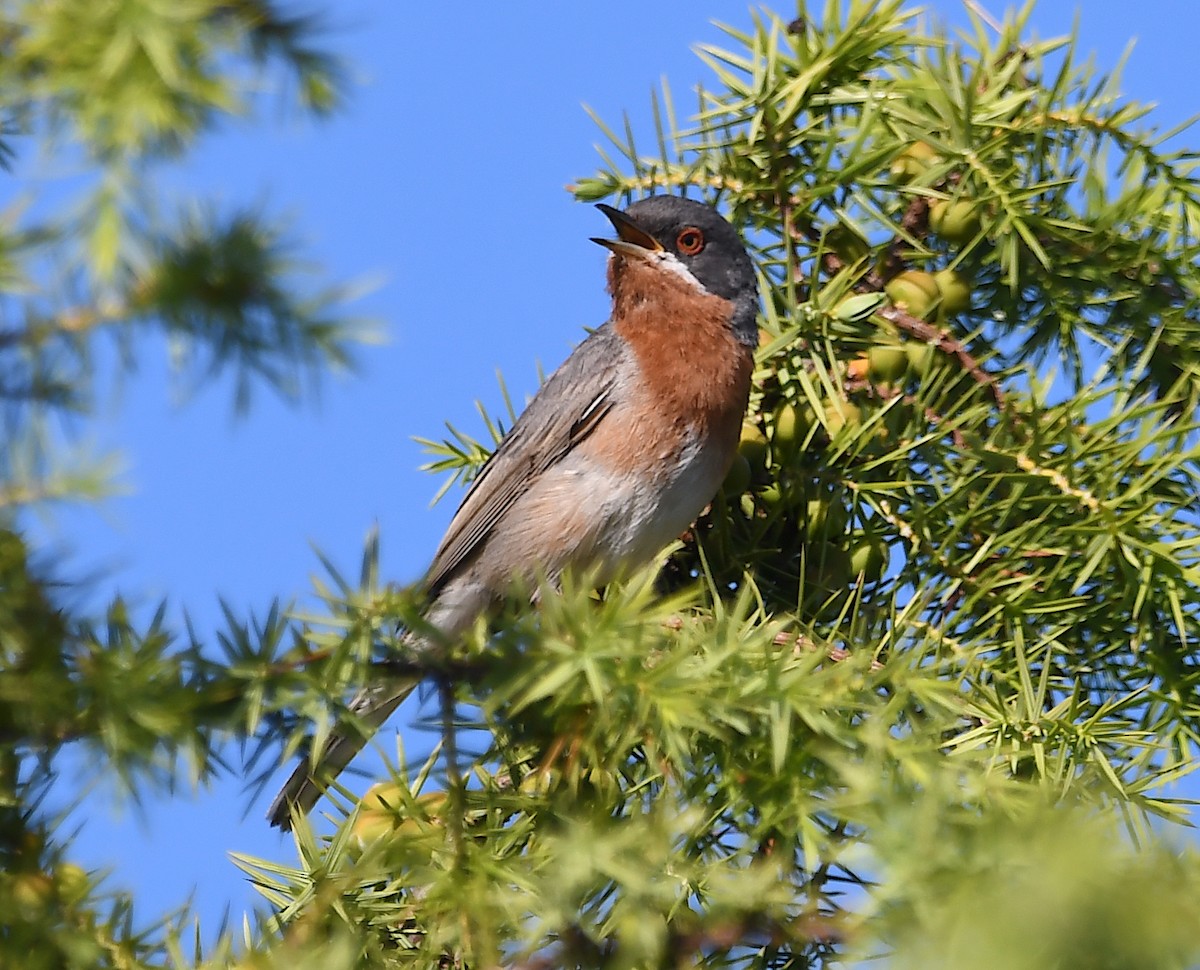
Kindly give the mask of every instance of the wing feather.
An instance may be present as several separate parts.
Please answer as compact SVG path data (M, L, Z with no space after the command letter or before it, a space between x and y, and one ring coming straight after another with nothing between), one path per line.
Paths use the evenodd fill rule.
M546 381L480 471L451 522L426 576L426 587L434 595L473 554L483 544L502 515L525 493L533 482L596 429L612 407L615 376L625 345L608 324L594 331Z

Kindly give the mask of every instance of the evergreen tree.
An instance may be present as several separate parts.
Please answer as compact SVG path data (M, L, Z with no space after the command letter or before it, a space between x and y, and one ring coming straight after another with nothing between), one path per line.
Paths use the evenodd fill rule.
M241 859L271 906L260 924L202 954L184 951L177 931L140 936L125 901L100 900L37 801L64 743L88 745L136 790L169 778L180 756L216 772L224 743L249 743L249 771L264 778L345 715L344 703L419 620L411 595L380 580L372 541L356 581L330 570L316 615L270 609L262 622L232 618L220 650L196 642L181 650L162 619L136 628L118 602L101 618L68 611L20 526L28 501L91 487L95 477L57 468L37 417L51 409L86 408L87 346L100 329L161 325L201 361L288 389L300 369L345 360L348 333L328 302L297 301L272 234L250 215L146 226L126 195L158 156L183 149L232 98L216 56L292 70L313 109L336 102L337 69L309 45L309 22L283 20L267 3L205 3L126 55L54 42L60 16L118 16L115 6L63 2L22 8L8 33L12 131L71 130L99 177L83 224L5 231L11 332L3 347L13 441L2 479L9 526L0 543L0 716L4 743L0 952L29 966L492 967L828 966L882 955L889 966L1186 968L1200 960L1200 859L1174 833L1188 811L1161 789L1195 765L1200 591L1197 584L1198 192L1193 160L1077 55L1070 40L1030 41L1031 6L999 23L972 3L974 31L953 38L893 0L834 0L791 17L757 13L751 30L700 52L716 78L690 114L665 89L649 110L658 137L651 153L634 144L634 123L606 131L614 150L575 195L619 204L652 192L685 193L718 203L745 235L763 275L762 345L738 460L710 509L649 571L598 593L576 576L529 608L527 590L438 664L424 661L440 743L427 758L404 758L360 800L339 789L322 806L336 827L298 825L296 862ZM431 446L432 470L469 481L492 446L457 434ZM60 309L39 258L47 247L69 254L87 298ZM88 99L104 58L128 65L130 79Z

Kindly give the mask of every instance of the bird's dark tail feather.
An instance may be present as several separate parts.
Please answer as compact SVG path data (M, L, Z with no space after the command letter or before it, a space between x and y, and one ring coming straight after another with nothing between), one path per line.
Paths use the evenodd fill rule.
M294 810L304 815L310 812L329 784L349 763L364 746L376 729L384 723L418 684L419 679L415 677L410 680L392 679L367 687L352 699L348 709L355 719L355 725L336 729L317 759L306 756L296 768L268 808L267 817L271 825L286 831L290 829Z

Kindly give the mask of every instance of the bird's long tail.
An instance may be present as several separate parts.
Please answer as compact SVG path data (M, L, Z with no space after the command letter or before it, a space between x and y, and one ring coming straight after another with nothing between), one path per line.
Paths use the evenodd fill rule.
M377 728L381 726L418 684L419 678L410 679L394 678L366 687L353 698L348 708L354 723L335 729L318 758L306 756L296 768L269 807L267 817L270 824L285 831L290 830L293 810L306 814L312 809L330 783L365 745Z

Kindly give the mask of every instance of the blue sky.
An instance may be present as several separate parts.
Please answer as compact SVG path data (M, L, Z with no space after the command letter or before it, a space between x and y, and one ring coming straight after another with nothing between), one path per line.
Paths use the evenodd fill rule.
M66 511L47 524L77 573L105 572L96 593L122 592L143 605L167 596L176 613L185 607L202 631L218 624L217 596L241 610L262 609L273 596L303 597L318 566L313 546L353 572L368 529L381 529L383 575L407 582L421 573L453 509L453 499L430 509L439 481L416 470L424 458L411 436L439 437L445 420L472 431L481 428L473 401L503 410L495 372L502 372L517 402L536 389L538 364L549 372L583 333L605 319L604 252L587 240L608 227L591 206L574 203L563 185L595 169L599 134L581 104L614 122L626 108L640 125L649 123L649 92L665 74L681 106L692 105L691 87L710 78L690 49L697 43L723 43L711 19L745 28L750 18L743 0L610 0L606 4L413 4L346 0L336 5L334 44L347 58L356 80L348 111L318 126L269 113L264 124L229 125L165 178L172 191L234 206L250 202L292 215L296 234L333 279L379 281L354 310L378 321L387 341L363 350L360 374L326 382L318 404L290 407L260 393L248 418L234 419L229 386L217 385L181 404L172 390L164 346L152 341L143 346L138 373L107 392L101 418L92 430L96 447L121 450L127 494L101 506ZM203 792L154 800L137 813L101 784L74 817L83 824L78 861L114 870L113 880L140 893L144 919L194 896L210 929L227 904L236 915L256 897L225 854L230 850L291 861L291 840L269 830L261 817L269 794L250 806L240 778L231 778ZM1197 109L1191 72L1200 6L1184 0L1090 0L1080 5L1044 0L1033 20L1042 36L1065 33L1079 13L1082 47L1109 69L1137 35L1122 87L1128 97L1160 104L1151 122L1165 131ZM962 22L958 0L936 0L925 7Z

